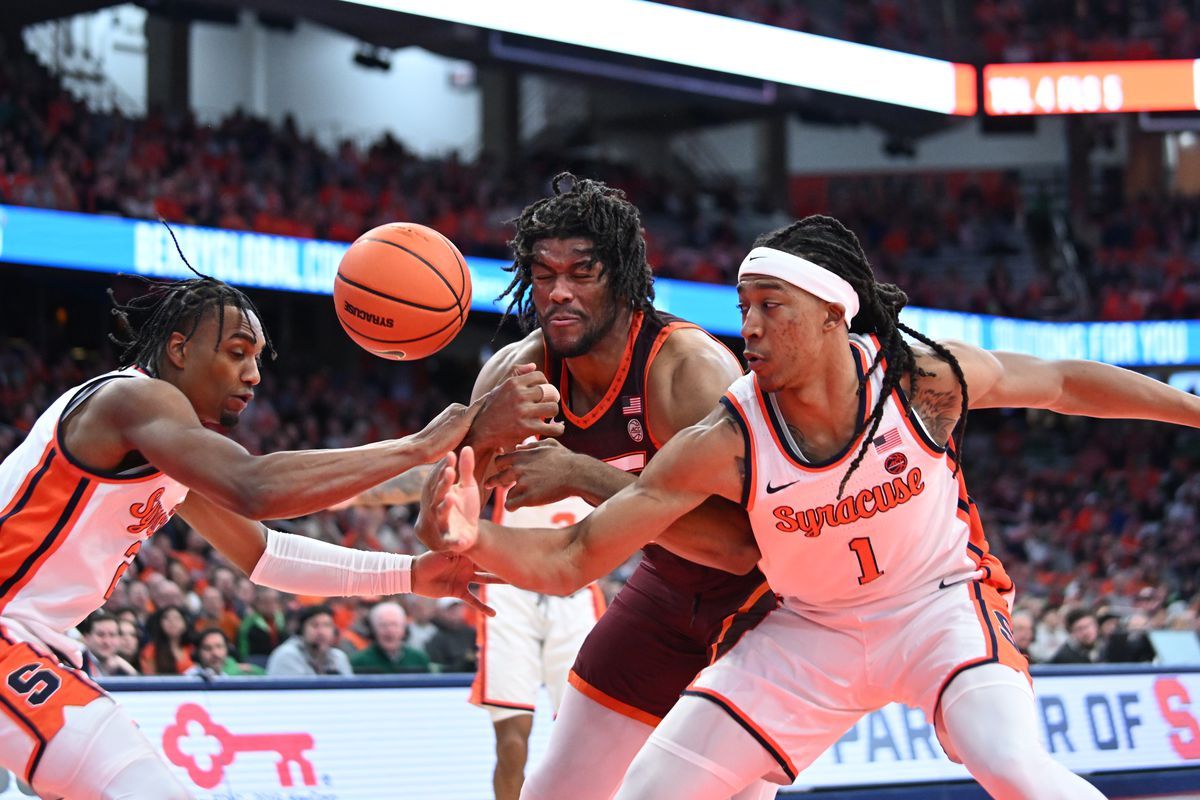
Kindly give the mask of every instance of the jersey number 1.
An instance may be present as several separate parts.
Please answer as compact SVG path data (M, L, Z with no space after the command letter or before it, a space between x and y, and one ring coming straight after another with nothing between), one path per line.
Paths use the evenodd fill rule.
M853 551L858 560L861 574L858 579L859 585L864 585L877 579L885 573L879 568L869 537L861 537L853 539L848 543L849 549Z

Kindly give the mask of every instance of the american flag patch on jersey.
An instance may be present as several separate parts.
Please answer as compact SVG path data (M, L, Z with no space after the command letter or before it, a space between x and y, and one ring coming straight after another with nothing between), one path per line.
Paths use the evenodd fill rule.
M627 416L639 415L643 413L643 402L641 396L626 396L621 398L622 413Z
M884 452L901 444L901 437L898 428L892 428L881 435L874 438L872 442L878 452Z

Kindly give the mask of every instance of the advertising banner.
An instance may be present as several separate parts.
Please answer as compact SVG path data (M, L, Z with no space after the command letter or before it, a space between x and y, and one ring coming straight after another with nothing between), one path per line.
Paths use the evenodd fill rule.
M200 800L378 800L397 796L413 800L483 800L490 797L494 742L490 717L467 702L467 681L450 678L439 685L401 688L399 679L390 681L319 679L272 688L270 679L232 679L211 684L184 679L168 681L166 691L129 691L114 687L114 697L127 708L178 775ZM1035 681L1042 736L1055 758L1082 774L1200 766L1200 672L1101 674L1040 675ZM966 769L947 760L933 730L919 711L894 704L864 717L798 779L796 789L897 785L967 779ZM531 769L543 756L552 721L544 696L536 714L530 754ZM0 800L33 796L10 775L0 770ZM137 679L121 682L121 687L137 687Z
M912 307L903 310L902 322L936 339L957 339L989 349L1028 353L1048 358L1089 359L1130 367L1162 367L1200 364L1200 320L1125 322L1044 322ZM192 276L180 259L167 229L158 222L0 205L0 262L175 279ZM348 244L183 225L173 227L189 260L198 271L240 286L330 295L338 264ZM692 321L717 335L736 337L741 333L734 287L669 279L655 280L657 307ZM511 281L507 261L467 256L473 283L472 309L501 313L507 304L495 302Z

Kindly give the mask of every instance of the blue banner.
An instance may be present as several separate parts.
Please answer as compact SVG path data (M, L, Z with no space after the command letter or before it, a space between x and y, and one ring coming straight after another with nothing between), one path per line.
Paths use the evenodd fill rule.
M1200 365L1200 319L1141 322L1042 322L910 307L903 312L904 323L936 339L957 339L989 349L1021 352L1049 358L1079 358L1137 367ZM0 262L169 278L189 277L166 229L158 222L0 205ZM182 225L174 228L184 252L198 271L241 286L324 294L331 293L337 266L348 244ZM733 287L666 279L655 280L658 307L692 321L719 335L739 336L739 319ZM495 300L512 278L500 260L468 257L473 283L473 309L492 312L504 309Z

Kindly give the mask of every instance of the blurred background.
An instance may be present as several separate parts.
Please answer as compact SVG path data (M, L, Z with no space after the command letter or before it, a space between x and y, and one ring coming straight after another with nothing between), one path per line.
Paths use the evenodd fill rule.
M993 347L1121 363L1195 393L1200 383L1200 9L1194 0L964 0L483 2L284 0L43 0L5 3L0 34L0 457L14 449L44 407L69 387L115 365L107 289L126 299L141 289L128 275L183 275L156 218L171 221L196 268L251 289L279 354L234 436L252 452L352 445L411 433L449 402L467 399L480 363L519 334L493 301L507 283L509 221L564 168L620 186L641 210L663 307L703 324L741 352L730 284L753 237L811 212L835 215L859 235L879 276L906 289L917 328ZM1046 736L1057 752L1116 796L1190 792L1200 757L1200 436L1195 429L998 411L972 413L964 462L991 544L1019 586L1013 633L1038 669ZM106 608L125 663L139 675L180 675L198 662L199 631L217 627L239 672L257 672L320 598L293 598L254 588L176 519L147 544ZM470 258L476 307L465 331L439 355L413 364L386 363L356 348L339 329L328 294L341 251L364 230L395 219L423 223L444 232ZM879 713L853 731L810 779L827 796L977 797L910 719ZM397 709L427 690L458 711L476 657L472 621L461 605L401 597L401 638L414 652L411 671L452 677L338 685L340 692L382 690ZM277 525L352 547L417 552L410 507L327 512ZM465 710L461 732L482 738L478 770L431 758L405 797L486 797L488 725ZM329 600L337 647L356 654L371 642L364 601ZM337 774L335 753L322 768L328 797L394 796ZM426 739L447 719L431 699L430 718L413 718ZM94 650L109 648L86 622L79 632ZM256 786L248 770L222 797ZM221 691L163 687L224 702Z

